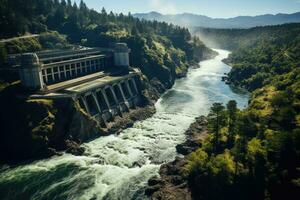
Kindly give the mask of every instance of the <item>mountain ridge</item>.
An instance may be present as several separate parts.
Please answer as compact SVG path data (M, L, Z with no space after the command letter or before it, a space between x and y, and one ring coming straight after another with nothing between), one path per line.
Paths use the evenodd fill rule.
M300 12L289 14L280 13L276 14L268 14L253 16L240 16L229 18L212 18L204 15L200 15L191 13L171 14L167 14L165 15L158 12L153 11L148 13L136 13L132 16L142 19L150 20L163 21L174 24L182 26L191 27L196 27L219 28L250 28L258 26L277 25L288 23L295 23L300 22Z

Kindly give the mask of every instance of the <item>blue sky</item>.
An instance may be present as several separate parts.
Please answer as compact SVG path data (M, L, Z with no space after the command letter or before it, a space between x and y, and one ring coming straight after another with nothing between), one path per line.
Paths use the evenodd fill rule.
M241 15L245 16L246 15L275 14L280 13L291 13L300 11L300 0L84 0L88 6L88 7L93 8L96 10L101 10L102 7L105 7L107 11L111 11L119 13L121 12L125 13L132 12L130 13L142 12L157 11L166 14L168 13L171 14L187 12L192 13L206 15L212 17L222 17L227 18ZM74 0L78 2L81 0Z

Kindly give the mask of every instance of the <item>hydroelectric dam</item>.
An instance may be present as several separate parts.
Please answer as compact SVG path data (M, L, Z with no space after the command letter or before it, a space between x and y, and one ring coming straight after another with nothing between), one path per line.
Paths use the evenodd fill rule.
M122 116L122 112L127 112L138 104L140 100L141 88L141 82L140 78L141 72L137 69L131 68L129 62L129 56L130 50L125 43L115 43L112 48L87 48L79 50L64 50L46 51L23 54L15 57L14 62L19 64L19 73L22 85L31 93L30 98L47 99L70 98L79 102L80 106L91 116L95 118L103 127L117 115Z

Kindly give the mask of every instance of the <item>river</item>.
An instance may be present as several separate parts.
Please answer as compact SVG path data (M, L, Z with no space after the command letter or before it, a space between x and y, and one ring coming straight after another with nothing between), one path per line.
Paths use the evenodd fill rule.
M87 153L83 156L77 156L66 154L39 161L26 165L0 171L0 199L26 200L55 199L63 200L68 199L88 200L105 199L109 200L122 199L148 199L144 195L144 190L148 179L157 174L161 164L173 160L177 154L175 146L185 140L184 132L198 115L207 115L212 102L221 102L225 104L228 100L235 99L241 109L247 105L248 97L247 93L232 89L221 81L221 76L231 70L229 66L220 61L227 57L230 52L222 50L217 50L219 54L216 58L201 62L199 68L190 69L186 78L178 79L173 88L164 94L155 105L157 110L156 115L146 120L135 123L134 127L125 130L119 135L113 135L96 139L83 145L87 148Z

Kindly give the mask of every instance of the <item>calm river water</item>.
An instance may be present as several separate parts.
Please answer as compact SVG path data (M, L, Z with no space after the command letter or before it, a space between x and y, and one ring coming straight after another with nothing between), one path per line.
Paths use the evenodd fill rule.
M157 174L161 164L172 160L177 156L175 146L185 140L184 132L198 115L207 115L212 102L221 102L225 103L229 100L233 99L237 101L240 108L246 107L248 99L248 94L232 89L221 81L221 76L230 70L229 66L220 61L227 57L230 52L218 49L219 54L216 58L201 62L201 68L190 69L187 77L177 80L173 88L164 94L156 104L157 112L153 117L135 124L133 128L126 129L119 135L102 137L85 144L88 152L83 156L74 156L69 154L35 162L30 164L0 171L0 199L26 200L55 199L63 200L68 199L88 200L105 199L109 200L122 199L148 199L144 195L144 190L148 179Z

